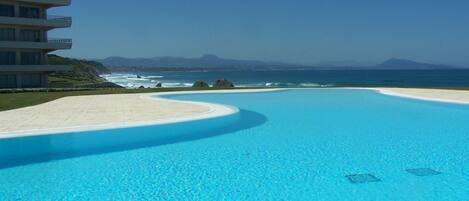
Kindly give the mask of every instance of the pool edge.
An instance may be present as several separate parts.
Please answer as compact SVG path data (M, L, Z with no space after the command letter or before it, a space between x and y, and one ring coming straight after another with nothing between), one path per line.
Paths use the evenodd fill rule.
M239 108L232 106L213 103L190 101L181 101L163 97L167 95L192 94L228 93L253 93L286 90L284 89L239 89L235 90L200 91L189 91L167 92L146 93L139 96L140 98L154 100L160 100L178 103L193 104L209 107L209 110L205 112L192 115L162 119L151 121L108 123L110 124L88 125L82 125L71 127L66 127L54 129L42 129L26 130L15 132L0 132L0 140L5 139L26 137L48 135L94 131L136 127L164 125L168 124L188 122L223 117L239 113Z

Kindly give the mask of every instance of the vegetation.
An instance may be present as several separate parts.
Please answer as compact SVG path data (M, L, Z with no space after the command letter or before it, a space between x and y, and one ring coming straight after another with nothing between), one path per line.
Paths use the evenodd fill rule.
M69 72L57 72L49 75L49 82L50 87L55 88L72 88L94 86L99 85L97 84L108 83L98 75L102 74L111 73L105 66L98 62L86 60L75 59L62 57L53 54L48 56L48 60L49 64L54 65L69 65L73 67L73 70ZM105 85L109 88L109 83Z

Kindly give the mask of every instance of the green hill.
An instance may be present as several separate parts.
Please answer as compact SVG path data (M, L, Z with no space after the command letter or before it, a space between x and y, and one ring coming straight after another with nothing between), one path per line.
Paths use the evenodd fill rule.
M75 88L79 87L92 88L115 88L119 86L108 82L99 76L101 74L111 73L104 65L98 62L80 59L76 59L63 57L56 55L52 54L48 56L48 60L49 64L54 65L68 65L73 67L73 70L69 72L59 72L53 73L49 75L49 86L53 88Z

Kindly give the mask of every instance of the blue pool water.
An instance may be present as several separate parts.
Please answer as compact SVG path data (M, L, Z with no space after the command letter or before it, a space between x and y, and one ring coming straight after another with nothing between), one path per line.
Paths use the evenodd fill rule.
M469 200L469 106L413 100L382 95L372 91L328 89L324 90L293 90L259 93L225 94L198 94L170 96L175 99L203 101L231 105L240 108L240 113L233 116L164 126L153 126L38 137L26 139L1 140L0 171L0 200L327 200L407 200L411 201L454 200ZM45 151L38 151L37 147L43 147Z

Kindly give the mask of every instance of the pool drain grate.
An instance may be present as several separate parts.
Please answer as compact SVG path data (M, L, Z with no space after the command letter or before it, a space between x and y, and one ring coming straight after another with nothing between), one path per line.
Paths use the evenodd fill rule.
M416 168L414 169L408 169L406 170L407 172L416 176L421 176L419 177L428 176L432 176L441 174L442 173L435 170L428 168Z
M364 183L377 182L381 181L380 179L375 176L371 174L354 174L352 175L346 175L346 178L352 183L356 183L354 184L360 183Z

